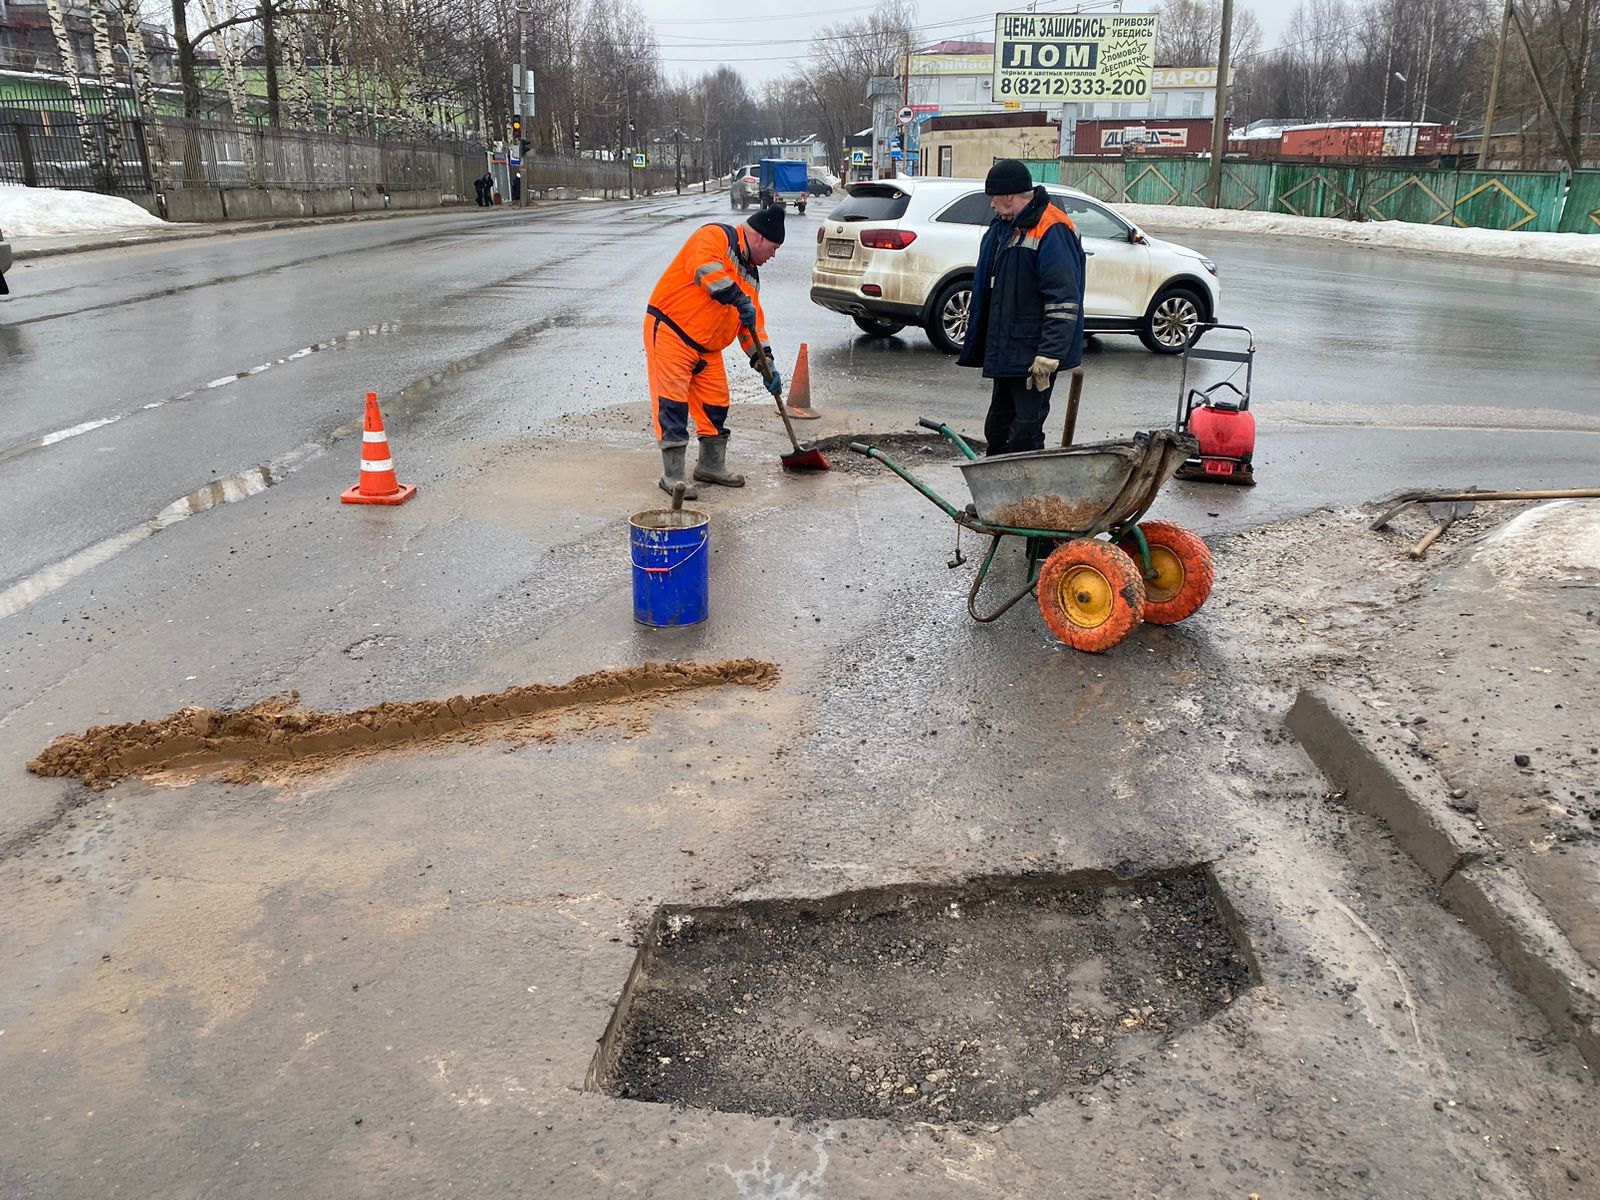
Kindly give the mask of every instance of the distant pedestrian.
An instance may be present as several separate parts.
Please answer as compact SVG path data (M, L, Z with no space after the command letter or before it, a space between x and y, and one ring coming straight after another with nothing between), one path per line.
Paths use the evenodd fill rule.
M513 173L512 182L512 204L520 203L522 190L522 181L520 171Z
M488 173L474 180L476 203L479 206L491 206L490 191L492 185L492 176Z
M996 215L982 241L970 304L968 326L958 364L982 369L983 376L992 380L992 397L984 428L988 455L1042 450L1052 388L1057 372L1079 367L1083 351L1085 254L1073 221L1052 204L1044 187L1035 187L1026 164L1018 160L1000 160L988 172L985 187Z

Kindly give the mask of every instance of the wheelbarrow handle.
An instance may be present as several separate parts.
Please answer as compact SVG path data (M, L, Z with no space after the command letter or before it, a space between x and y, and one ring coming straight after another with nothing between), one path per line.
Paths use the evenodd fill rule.
M966 442L962 437L947 425L928 418L919 418L917 423L920 427L931 430L940 434L950 441L967 460L974 461L980 457Z

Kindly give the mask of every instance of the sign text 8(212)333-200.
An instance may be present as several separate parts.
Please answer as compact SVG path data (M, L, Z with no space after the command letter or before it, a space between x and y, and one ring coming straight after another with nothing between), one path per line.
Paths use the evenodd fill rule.
M1016 79L1001 77L999 90L1002 95L1060 97L1086 97L1145 98L1149 92L1148 79L1123 79L1045 78L1034 76Z

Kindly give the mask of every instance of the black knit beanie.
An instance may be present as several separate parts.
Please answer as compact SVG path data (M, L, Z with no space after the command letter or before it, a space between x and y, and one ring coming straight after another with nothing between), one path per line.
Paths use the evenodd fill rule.
M752 229L776 245L781 245L785 238L785 209L780 205L774 205L762 209L750 217L745 223Z
M1026 164L1016 159L1003 159L995 162L986 176L985 189L986 194L991 196L1014 195L1030 192L1034 189L1031 174Z

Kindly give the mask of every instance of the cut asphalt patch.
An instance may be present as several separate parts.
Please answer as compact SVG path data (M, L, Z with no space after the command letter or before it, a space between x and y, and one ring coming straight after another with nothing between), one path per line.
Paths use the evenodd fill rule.
M269 699L234 713L193 706L152 721L93 727L83 733L60 736L27 764L30 771L41 776L76 777L98 791L124 778L178 770L198 774L222 774L236 782L255 780L270 772L321 770L353 755L479 735L487 726L723 685L768 686L778 678L778 666L751 658L707 663L654 663L587 674L560 685L529 685L471 697L385 703L349 712L302 711L294 707L299 693Z
M1068 1090L1091 1087L1115 1068L1225 1008L1253 982L1249 953L1209 870L1196 868L1125 881L1103 871L1067 876L980 879L964 886L905 886L855 891L818 899L753 901L723 907L667 908L657 912L596 1059L588 1084L619 1097L762 1115L839 1119L881 1117L930 1122L1006 1123Z

